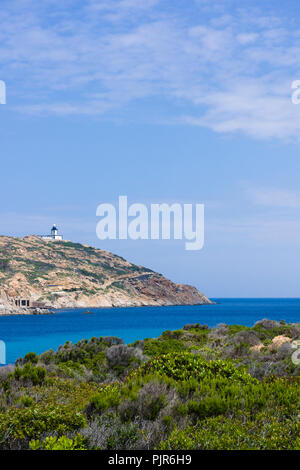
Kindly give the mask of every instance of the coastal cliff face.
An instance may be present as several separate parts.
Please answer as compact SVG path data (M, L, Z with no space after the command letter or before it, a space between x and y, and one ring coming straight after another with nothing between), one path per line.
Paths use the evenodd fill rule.
M25 298L49 308L102 307L180 305L187 305L208 304L212 302L194 287L174 283L155 272L141 266L137 266L114 254L85 245L71 242L45 241L36 236L29 236L24 239L0 236L0 307L13 310L17 313L18 308L10 307L15 298Z

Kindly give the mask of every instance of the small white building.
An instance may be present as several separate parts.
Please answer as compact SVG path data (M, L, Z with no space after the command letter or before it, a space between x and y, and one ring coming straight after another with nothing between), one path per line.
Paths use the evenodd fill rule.
M51 234L47 235L41 235L41 238L45 240L60 241L64 240L63 239L63 236L58 234L58 230L55 224L54 224L51 230Z

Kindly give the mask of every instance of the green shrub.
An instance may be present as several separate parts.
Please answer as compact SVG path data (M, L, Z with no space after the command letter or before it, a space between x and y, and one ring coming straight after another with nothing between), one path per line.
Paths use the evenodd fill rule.
M27 382L30 381L34 385L42 384L44 382L47 372L45 368L38 366L34 366L29 362L24 365L24 367L17 367L12 375L16 380L21 381Z
M30 441L29 445L31 450L86 450L86 440L79 434L73 439L71 439L66 436L57 437L55 436L48 437L43 441L38 440L34 440Z
M88 413L97 412L100 414L107 410L107 409L117 407L120 402L120 392L118 386L112 385L104 388L98 393L93 396L90 401L88 408Z
M145 341L144 349L143 353L147 356L158 356L162 354L175 353L182 352L187 349L186 345L181 341L177 339L167 339L161 340L149 339Z
M276 450L299 449L300 445L299 434L299 421L298 423L288 419L280 423L273 418L262 413L252 422L248 420L246 416L240 419L226 418L222 416L207 419L199 425L195 426L189 426L182 430L177 428L173 431L168 439L160 443L158 447L159 450L260 450L271 449Z
M28 396L22 396L20 399L20 403L22 403L24 407L29 407L33 405L34 405L34 399L32 397Z
M56 351L49 351L39 356L29 353L13 367L0 368L0 449L28 448L29 442L32 449L111 449L188 449L299 449L299 368L292 363L289 350L280 349L271 354L268 348L254 353L248 347L261 339L266 344L271 343L273 336L282 331L294 339L300 331L300 326L266 322L257 324L254 328L221 325L215 329L208 329L195 324L174 332L167 331L157 339L149 339L127 346L118 338L110 337L82 340L75 344L67 342ZM151 358L145 364L142 352Z
M116 428L115 432L110 434L107 439L107 450L122 449L127 449L131 447L138 440L139 434L138 430L138 426L130 423L126 423L121 425Z
M23 364L29 363L33 364L37 364L38 362L38 355L36 353L32 352L26 354L23 360Z
M54 431L61 434L81 428L86 424L85 417L78 411L71 406L61 405L56 405L51 403L48 405L42 406L38 404L27 408L17 409L19 408L11 408L4 413L0 413L0 435L2 439L11 440L28 438L33 439L39 438L41 434Z
M186 352L179 354L170 354L162 355L145 364L140 370L142 374L152 373L156 372L161 375L165 375L175 380L180 381L188 380L193 378L199 381L206 377L223 377L229 380L245 383L255 383L256 379L253 379L245 370L241 370L236 367L233 362L218 360L206 361L201 356Z

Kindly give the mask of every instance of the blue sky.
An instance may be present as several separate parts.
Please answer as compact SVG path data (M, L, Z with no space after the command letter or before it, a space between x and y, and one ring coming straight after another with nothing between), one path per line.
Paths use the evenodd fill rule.
M0 196L1 233L16 236L47 232L52 223L56 223L67 238L113 251L136 263L155 269L175 281L193 284L211 297L299 297L300 199L299 173L300 107L291 103L291 82L300 78L300 6L298 1L164 0L43 0L2 0L0 15L0 78L7 84L7 105L0 105L1 173ZM185 252L183 241L101 241L96 238L96 206L103 202L115 203L119 195L127 195L130 203L137 202L147 204L159 202L204 203L206 214L205 247L199 252Z

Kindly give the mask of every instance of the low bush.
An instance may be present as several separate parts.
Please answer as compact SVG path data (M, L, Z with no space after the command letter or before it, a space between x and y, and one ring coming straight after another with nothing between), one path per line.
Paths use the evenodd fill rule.
M37 366L33 366L30 362L26 362L28 363L25 363L24 367L16 367L16 368L11 376L11 378L13 378L17 380L17 381L30 382L34 385L42 384L44 382L47 372L45 368L43 367Z
M221 325L212 329L196 324L191 324L180 330L166 332L156 339L147 339L128 346L116 337L104 337L82 340L75 344L67 342L55 351L50 350L39 356L30 352L13 367L0 368L0 449L72 450L95 449L123 450L146 449L175 450L188 449L295 449L300 447L299 438L299 365L292 363L291 356L294 346L290 343L278 346L272 342L273 337L283 334L292 339L299 337L299 325L263 322L251 328L237 325Z
M66 436L59 437L55 436L46 437L44 441L36 440L30 441L29 446L31 450L87 450L86 444L86 440L79 434L73 439L71 439Z
M241 370L236 367L233 362L218 360L206 361L201 356L186 352L179 354L170 354L162 355L150 361L141 367L140 372L141 374L156 373L163 375L178 381L194 378L200 380L205 377L210 377L221 376L229 380L247 383L255 381L245 370Z
M288 419L278 423L276 419L261 413L252 422L245 417L238 419L226 418L222 416L207 419L199 425L193 426L189 426L185 429L177 429L173 430L169 438L158 445L157 449L162 450L267 450L276 450L280 449L285 450L299 450L300 446L299 433L299 423Z

